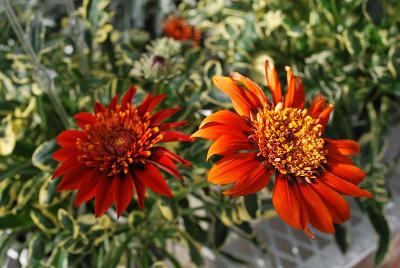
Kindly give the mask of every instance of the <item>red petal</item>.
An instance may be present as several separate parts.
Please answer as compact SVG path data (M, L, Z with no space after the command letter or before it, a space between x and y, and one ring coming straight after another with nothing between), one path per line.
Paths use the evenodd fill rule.
M144 184L138 179L135 177L133 180L135 186L137 197L137 201L140 209L143 210L144 208L144 204L146 188Z
M360 152L360 148L359 144L355 141L351 140L336 140L327 138L325 139L326 145L327 146L325 146L329 154L329 151L337 152L344 155L356 155Z
M165 119L171 116L180 110L180 108L178 107L174 108L171 108L159 111L153 114L151 118L152 125L156 125L160 123Z
M163 147L157 146L152 148L154 152L155 151L162 152L162 153L170 158L175 161L179 163L181 163L187 166L190 166L191 164L191 162L185 159L174 153Z
M60 162L62 162L66 160L71 157L72 158L78 158L76 157L80 154L79 150L73 147L63 147L59 149L56 152L52 154L52 158Z
M285 98L285 107L290 107L303 109L305 101L304 90L302 82L300 78L294 76L293 73L292 69L290 67L286 66L287 77L288 89Z
M199 127L200 129L202 128L208 123L216 122L224 125L235 126L235 129L239 131L239 130L244 132L246 131L250 131L251 129L249 125L246 120L242 117L228 110L223 110L215 113L205 118L202 122Z
M242 90L238 87L232 79L228 77L214 76L212 79L215 86L220 90L226 94L231 98L232 102L236 103L236 105L235 109L239 115L249 116L251 110L254 110L258 107L253 107L251 103L246 99L245 95Z
M337 224L342 223L348 220L350 216L350 211L349 206L345 199L341 196L338 193L328 186L322 183L315 182L311 184L311 185L315 191L319 196L322 200L325 205L328 209L332 217L333 222Z
M136 88L135 86L131 86L128 91L124 94L121 105L121 109L123 109L123 110L127 108L128 104L131 104L136 92Z
M357 184L361 182L366 176L366 174L359 168L353 165L349 164L340 163L332 161L328 161L327 165L327 169L333 174L336 176L346 180L354 184Z
M174 163L169 157L165 155L161 152L155 152L157 153L153 153L149 161L153 162L155 165L161 168L172 175L180 179L182 179L182 177L176 167Z
M353 165L353 162L350 157L349 157L345 155L340 154L337 150L328 150L328 154L326 156L328 162L331 161L335 161L333 162L348 164Z
M83 178L89 175L91 170L91 169L80 167L82 166L75 166L75 167L69 170L65 174L62 178L60 183L59 183L57 187L57 191L60 192L64 190L74 190L79 188Z
M132 199L133 193L134 183L133 185L133 180L129 172L123 177L117 176L113 178L114 182L114 200L116 205L116 209L118 217L121 216L124 211L125 211Z
M240 153L238 154L230 155L224 157L215 164L210 170L208 174L208 181L214 184L227 184L232 183L240 179L256 169L262 164L256 158L256 153Z
M72 156L61 163L61 165L57 168L52 177L53 178L59 177L61 175L67 172L71 169L76 168L81 168L81 167L80 163L77 162L76 157L74 157Z
M323 174L319 177L319 180L324 183L331 187L337 191L342 194L359 197L372 197L371 193L365 190L361 189L355 185L340 178L325 170Z
M271 92L273 97L273 101L275 105L280 102L282 101L282 92L280 82L274 65L267 60L265 62L265 69L267 82L267 86L268 86Z
M243 136L241 137L229 136L223 135L218 138L210 147L208 151L207 158L207 160L213 155L217 154L222 155L227 155L232 154L241 150L249 150L254 149L253 145L250 144L248 138Z
M95 114L102 113L106 113L107 111L106 107L103 104L96 102L94 106L94 110Z
M165 94L158 95L156 96L152 96L150 93L143 102L138 108L138 111L142 114L144 114L151 111L160 103L165 99L167 95Z
M182 141L189 141L191 140L189 135L185 134L181 132L175 131L162 131L161 133L163 136L162 140L159 142L165 142Z
M77 139L86 139L86 137L87 137L85 133L79 130L66 130L62 132L56 137L56 139L57 143L62 147L72 146L76 146Z
M114 190L113 188L114 184L112 182L117 178L110 178L103 174L103 175L100 176L99 181L96 188L95 205L95 213L96 217L98 217L105 213L110 207L112 205L114 198L113 194Z
M109 110L114 111L118 110L117 109L117 106L118 102L119 94L116 94L111 101L109 105Z
M97 121L96 117L92 114L88 112L81 112L77 114L73 117L75 118L78 125L81 129L84 129L86 125L94 125Z
M99 180L98 178L100 175L99 176L97 169L93 169L85 175L81 180L78 191L74 200L74 206L78 206L85 202L89 201L91 199L95 196L96 192L96 187Z
M255 193L261 190L266 187L270 180L272 172L266 170L266 169L263 165L259 165L256 170L254 170L246 176L241 179L239 179L231 189L224 191L225 195L237 196L248 195Z
M163 131L166 130L168 130L176 128L187 125L188 121L186 120L182 121L178 121L174 122L161 123L163 124L159 125L159 129Z
M298 197L296 192L293 191L297 184L290 184L288 179L278 173L275 177L275 183L273 191L272 200L274 206L279 216L287 223L294 228L299 229L307 229L308 218L307 214L301 201Z
M240 73L234 72L229 76L234 80L234 81L242 83L248 90L258 98L258 102L262 105L260 106L261 108L264 104L268 103L268 100L264 93L264 91L254 82L250 79L246 77L241 75Z
M135 177L147 187L154 191L155 192L161 195L171 197L173 196L171 191L163 176L155 166L149 163L146 163L143 169L135 169Z

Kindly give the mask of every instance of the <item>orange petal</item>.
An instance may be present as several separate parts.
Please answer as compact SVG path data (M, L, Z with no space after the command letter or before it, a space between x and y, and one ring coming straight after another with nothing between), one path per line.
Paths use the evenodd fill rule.
M235 196L239 196L248 195L255 193L263 189L269 182L271 178L272 172L267 170L263 165L259 165L256 170L254 170L246 176L236 181L235 185L231 189L224 191L225 195Z
M230 97L233 103L235 103L234 107L238 114L241 115L248 117L250 115L250 111L255 109L258 107L253 107L251 103L246 99L246 95L244 94L243 90L240 89L230 77L214 76L212 79L215 86Z
M350 216L350 211L349 206L345 199L341 196L338 193L328 186L322 183L315 182L311 184L311 185L315 191L319 196L322 200L329 211L332 217L333 222L337 224L341 223L348 220Z
M215 184L228 184L236 181L242 177L253 171L261 164L256 158L256 153L240 153L238 154L230 155L224 157L215 164L210 170L208 174L208 181Z
M300 108L300 109L304 108L305 99L304 92L304 88L302 82L300 78L294 76L293 73L292 69L288 66L285 67L287 74L287 80L288 88L287 92L285 96L285 107L287 107Z
M351 140L336 140L327 138L325 139L326 145L327 146L325 146L329 154L329 151L337 152L344 155L357 155L360 151L360 147L358 143L358 142Z
M280 102L282 101L282 92L280 82L274 65L267 60L265 62L265 68L267 84L271 92L273 97L273 101L275 105Z
M328 161L327 164L327 170L336 176L346 180L354 184L357 184L361 182L366 176L366 174L361 169L356 166L350 164L340 163L332 161Z
M328 154L326 156L328 162L330 161L334 161L334 162L346 164L353 165L353 162L350 157L349 157L345 155L340 154L337 150L328 150Z
M169 187L164 178L158 169L153 165L149 163L146 163L143 169L135 169L135 177L142 183L153 191L161 195L167 196L168 197L172 197L173 195Z
M268 101L268 100L264 93L264 91L254 82L250 79L246 77L241 75L240 73L234 72L229 76L234 80L234 81L242 83L250 92L256 96L261 107L269 102Z
M319 178L320 181L326 184L334 189L339 193L351 196L360 197L372 197L371 193L365 190L361 189L355 185L349 182L338 177L326 170L324 172Z
M328 209L317 194L313 189L308 183L302 183L297 185L301 196L303 197L304 207L307 212L308 217L311 224L321 231L329 233L334 233L335 231L332 220L332 217Z
M326 99L322 94L318 93L313 99L310 106L309 111L310 115L315 118L318 118L319 115L322 111L326 105Z
M212 155L218 154L221 155L225 155L232 154L240 150L249 150L254 149L253 145L250 144L248 138L244 136L240 137L236 136L231 136L223 135L218 138L210 147L208 151L207 157L207 161Z
M190 136L192 138L197 137L206 138L204 139L214 140L218 139L221 135L234 136L243 137L247 137L240 130L238 131L233 131L233 130L232 126L223 125L218 123L208 123L207 125L194 133Z
M291 184L288 179L281 175L280 173L275 176L274 190L273 188L272 202L279 216L287 223L294 228L299 229L306 229L308 221L308 217L303 205L295 192L293 191L296 186L295 184Z
M330 115L333 110L333 105L329 104L328 104L326 108L324 108L324 110L319 114L318 118L320 119L320 123L324 126L326 126L329 120Z
M222 124L227 125L234 126L238 128L243 131L250 131L250 127L248 123L244 118L240 116L235 113L228 110L221 110L205 118L202 122L199 127L200 129L202 128L208 123L216 122Z

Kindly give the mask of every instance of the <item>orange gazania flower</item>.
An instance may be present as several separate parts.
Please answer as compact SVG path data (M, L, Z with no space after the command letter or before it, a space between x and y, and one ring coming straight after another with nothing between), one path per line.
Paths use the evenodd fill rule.
M285 96L283 97L280 83L274 66L267 61L265 67L268 86L272 94L273 102L269 101L261 88L254 82L238 73L232 73L230 77L213 77L213 81L217 88L230 97L236 113L226 110L219 111L204 119L198 131L191 136L200 137L215 141L209 149L207 158L216 154L224 156L209 170L208 181L215 184L234 184L224 194L232 196L248 195L259 191L267 185L274 173L273 203L277 212L283 220L296 229L302 229L309 237L315 238L308 227L308 223L323 232L334 233L333 223L342 223L350 217L349 206L341 194L359 197L371 197L370 193L357 187L365 176L364 172L353 164L349 156L358 154L360 149L357 142L350 140L336 140L323 137L323 133L333 108L322 95L317 95L313 100L310 107L306 110L303 84L299 77L294 76L290 67L286 67L288 88Z
M191 40L198 44L200 43L202 35L201 30L200 30L195 27L191 25L182 18L180 17L173 17L175 16L168 18L164 23L164 32L166 36L180 41Z
M80 130L65 130L55 139L61 148L53 154L53 158L61 163L52 178L63 176L56 190L78 190L74 203L77 206L95 197L95 216L103 215L111 205L115 203L117 214L121 215L128 206L135 190L139 207L143 210L146 187L161 195L172 197L172 192L157 167L180 179L182 178L173 161L190 166L189 162L158 144L163 142L182 141L189 141L189 136L180 132L171 130L187 123L184 121L164 123L163 121L178 111L180 108L171 108L152 113L153 110L167 95L147 96L141 105L133 106L132 101L136 91L136 87L131 87L123 97L121 105L118 104L118 95L113 98L107 109L103 104L96 103L94 107L94 114L87 112L76 113L75 118Z

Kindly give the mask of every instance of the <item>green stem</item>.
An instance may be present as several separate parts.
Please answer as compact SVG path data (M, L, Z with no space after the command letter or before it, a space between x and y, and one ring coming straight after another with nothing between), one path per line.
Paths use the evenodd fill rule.
M24 50L28 55L34 67L35 73L34 77L39 86L44 89L53 105L65 128L69 127L68 115L64 108L60 99L57 93L54 89L54 81L49 75L47 71L40 63L30 43L28 42L24 32L20 23L11 5L8 0L2 0L5 13L16 35Z

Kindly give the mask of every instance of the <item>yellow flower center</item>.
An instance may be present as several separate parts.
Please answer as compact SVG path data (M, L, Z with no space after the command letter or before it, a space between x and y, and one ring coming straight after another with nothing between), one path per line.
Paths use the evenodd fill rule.
M272 110L268 105L252 119L254 130L250 138L259 146L259 154L263 157L282 174L284 174L293 179L310 181L315 178L319 167L326 162L325 156L327 152L324 149L324 139L321 137L323 128L318 119L313 118L308 114L306 109L290 108L284 108L281 102Z

